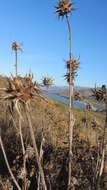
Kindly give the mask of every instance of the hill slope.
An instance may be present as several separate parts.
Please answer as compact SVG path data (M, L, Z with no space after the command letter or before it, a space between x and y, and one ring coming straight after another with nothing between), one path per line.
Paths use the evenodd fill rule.
M52 189L60 190L65 190L67 186L68 164L68 146L69 148L68 139L69 110L67 106L56 101L49 99L44 100L39 97L34 97L30 102L30 114L36 140L38 145L38 149L40 149L41 140L43 131L45 140L43 146L44 155L43 160L44 170L46 178L48 189L50 188L50 183ZM97 141L101 139L102 137L104 121L105 114L83 111L84 110L74 109L75 121L74 133L73 148L73 157L72 161L73 169L73 180L77 180L75 186L76 190L86 190L91 188L96 165L97 145ZM17 177L22 166L22 153L18 128L19 128L19 117L15 109L13 109L12 115L10 111L11 101L0 102L0 126L3 140L10 164L12 169ZM21 105L21 114L24 119L22 123L23 135L26 149L28 145L32 146L31 137L30 139L29 132L28 124L26 116L23 105ZM35 171L32 177L30 177L30 173L34 167L36 172L38 170L36 161L35 157L27 161L28 167L28 177L31 181L30 185L29 190L37 186L37 182L35 179ZM0 158L0 174L2 182L3 183L8 185L7 179L9 179L12 186L12 182L8 174L7 177L7 170L4 162L3 155ZM2 78L0 81L0 88L5 88L8 83L6 78ZM103 189L106 190L107 184L103 184ZM106 176L102 178L102 182L106 181Z

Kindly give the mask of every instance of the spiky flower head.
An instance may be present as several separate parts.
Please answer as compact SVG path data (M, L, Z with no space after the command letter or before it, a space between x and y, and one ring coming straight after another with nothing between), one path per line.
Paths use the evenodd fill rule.
M49 77L44 77L42 81L43 85L47 87L48 89L48 87L53 85L53 80Z
M69 14L70 12L71 14L74 9L73 4L71 1L67 0L59 0L58 5L56 7L56 13L57 13L59 17L64 17L64 16Z
M71 77L74 81L75 76L77 75L77 71L79 67L80 62L79 61L79 57L78 59L74 58L72 60L68 61L66 61L66 66L68 71L67 72L64 76L68 83L69 83L70 75L71 72ZM71 67L70 65L71 63Z
M75 92L74 97L75 100L81 101L82 99L82 98L79 92L77 92L79 91Z
M17 50L23 51L22 50L22 44L20 43L16 43L16 42L15 40L12 44L12 50L18 51Z
M28 76L23 78L21 77L13 77L12 75L12 78L7 78L9 86L5 89L2 91L4 92L0 97L0 99L5 100L13 100L14 103L17 100L21 102L26 102L31 99L35 96L39 94L39 87L35 84L37 83L33 83L32 78Z
M107 92L106 85L102 85L102 87L101 88L97 88L96 85L94 89L92 89L92 90L93 95L91 96L94 96L97 101L102 102L100 101L105 102L107 99Z

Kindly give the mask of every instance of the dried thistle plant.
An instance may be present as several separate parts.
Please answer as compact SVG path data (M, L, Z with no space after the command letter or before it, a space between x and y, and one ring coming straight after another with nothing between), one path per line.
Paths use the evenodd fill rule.
M22 44L20 43L16 43L16 42L15 40L12 44L12 49L15 50L21 50L22 52Z
M102 85L102 87L101 88L97 88L96 85L94 89L92 89L92 91L93 95L91 96L95 97L95 98L98 102L102 102L105 103L105 108L106 114L105 123L103 131L102 143L101 148L101 155L100 159L98 156L97 160L97 164L98 162L99 164L100 165L96 166L96 171L95 176L97 177L94 177L94 188L99 188L100 183L104 168L105 161L105 157L107 141L106 137L107 129L107 92L106 85Z
M72 13L73 9L74 11L73 3L68 0L59 0L59 1L56 7L56 13L57 13L59 17L64 17L64 16L69 14Z
M93 95L91 96L95 97L95 98L98 102L102 102L100 101L105 102L106 102L107 94L106 85L102 85L102 87L100 88L96 88L96 85L94 89L92 89L92 90Z
M29 76L24 77L24 78L19 77L15 77L11 76L13 77L11 78L6 79L8 80L9 86L7 89L3 89L4 93L3 96L0 97L0 98L4 100L9 99L16 100L14 101L19 100L25 102L27 101L35 95L40 93L38 93L39 88L37 84L32 82L32 78ZM2 89L1 90L2 92Z
M12 44L12 50L16 51L15 52L15 57L16 61L15 65L16 71L16 78L18 73L17 72L17 54L18 50L21 51L22 51L22 44L21 43L17 43L15 40Z
M48 89L49 87L53 85L53 80L49 77L44 77L42 81L43 85Z
M74 100L76 100L84 102L86 104L86 108L88 111L92 111L93 110L93 106L88 100L84 100L84 98L80 93L79 91L76 91L74 95Z
M77 91L76 93L75 91L74 98L77 102L78 101L82 101L82 98L79 92Z
M23 78L23 79L19 77L13 77L12 75L12 79L8 79L9 85L10 86L6 89L3 89L4 93L0 99L2 99L2 101L9 100L11 99L16 109L19 116L19 121L20 135L22 147L23 153L23 161L24 181L24 189L26 190L27 186L26 187L27 182L26 173L26 156L25 158L26 151L24 146L23 133L22 135L21 122L23 121L23 117L20 108L20 103L23 103L24 108L25 108L27 119L29 126L30 134L32 141L33 146L35 153L36 159L38 166L41 178L42 186L44 190L47 190L44 174L44 172L41 163L35 138L32 124L30 114L29 106L28 104L32 98L36 96L42 98L40 99L45 99L40 95L39 90L39 89L36 84L37 83L33 83L33 77L30 75ZM12 179L13 179L15 184L18 186L18 185L13 177ZM1 145L2 147L2 141L0 141ZM6 154L5 152L4 157Z
M75 121L73 111L73 104L74 88L74 81L72 73L73 74L74 74L73 70L74 66L72 66L73 61L72 60L72 40L71 27L69 19L69 15L73 12L74 9L72 1L68 0L59 0L57 5L56 8L56 12L58 15L58 17L60 17L64 18L65 15L67 23L68 24L70 44L70 57L69 61L70 65L69 72L65 75L66 79L68 79L69 85L69 156L68 173L68 190L72 189L71 188L72 179L71 181L72 174L72 165L71 167L72 158L73 154L72 153L73 135L73 129Z
M70 76L71 74L71 78L73 81L76 75L77 77L77 71L79 67L80 63L79 59L74 58L70 61L72 62L68 61L66 61L66 63L67 73L64 75L66 76L64 76L68 83L70 82ZM71 64L71 69L70 67Z

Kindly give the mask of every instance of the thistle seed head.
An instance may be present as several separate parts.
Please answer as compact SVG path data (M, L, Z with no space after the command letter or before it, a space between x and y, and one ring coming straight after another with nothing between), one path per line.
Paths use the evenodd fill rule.
M82 100L82 98L79 92L76 92L74 95L74 99L80 101Z
M53 80L49 77L44 77L42 81L43 85L47 87L54 85L53 84Z
M68 0L59 0L58 5L56 7L56 13L57 13L59 17L65 17L63 16L70 14L68 13L72 13L73 9L74 11L73 3Z
M79 63L79 59L74 58L70 61L66 61L66 66L68 71L67 72L65 75L66 76L64 76L68 83L69 83L70 79L70 75L71 73L71 77L73 81L76 75L77 77L77 71L79 67L80 61Z
M100 101L105 102L107 98L107 92L106 85L102 85L102 87L100 88L94 87L96 88L92 89L92 91L93 95L91 96L95 97L95 98L98 102L102 102Z
M22 44L20 43L16 43L16 42L15 40L12 44L12 50L18 51L17 50L23 51L22 50Z

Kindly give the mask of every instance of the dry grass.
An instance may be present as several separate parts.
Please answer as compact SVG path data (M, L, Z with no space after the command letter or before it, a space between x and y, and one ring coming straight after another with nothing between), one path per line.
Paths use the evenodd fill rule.
M67 172L68 172L66 167L68 162L67 157L68 159L68 127L69 117L68 106L62 104L57 101L54 101L48 98L48 101L44 101L39 97L37 96L32 99L30 107L31 118L37 144L39 149L40 145L41 139L41 133L44 125L44 131L45 143L43 147L44 151L44 158L43 160L44 164L44 168L46 179L47 184L51 183L54 190L55 189L65 189L67 183L66 178L67 180ZM74 175L78 181L80 190L87 189L87 185L86 184L90 185L93 173L92 167L95 168L96 156L96 135L100 137L102 135L105 113L85 112L83 110L75 109L74 112L76 120L74 128L74 141L73 152L74 156L73 161L73 171ZM17 171L19 171L22 165L22 156L20 140L19 134L17 130L18 126L18 122L19 116L15 109L13 109L12 116L10 112L9 106L12 102L7 100L5 103L1 102L0 105L0 109L1 113L0 118L0 126L2 130L2 134L3 140L5 144L6 151L9 156L10 163L13 171L17 174ZM28 144L32 146L32 143L29 134L28 124L26 120L26 117L23 105L22 105L20 110L24 120L23 119L22 126L23 135L26 149ZM31 174L35 166L35 163L32 159L31 163L31 167L29 170ZM93 128L93 120L96 118L97 124L99 125L95 128ZM95 159L93 163L95 165L91 165L91 156ZM82 178L76 177L74 174L80 175L77 173L80 172ZM4 86L8 84L4 77ZM4 170L4 163L1 171L4 171L6 171L6 167ZM83 122L83 117L86 117L86 123ZM81 155L83 156L84 160L81 160ZM2 156L0 162L3 163ZM16 125L16 129L14 126L14 121ZM91 170L91 173L88 177L88 174ZM2 172L0 172L0 175L3 174ZM88 168L86 171L85 167ZM6 173L4 172L4 176ZM3 85L3 79L2 82Z

